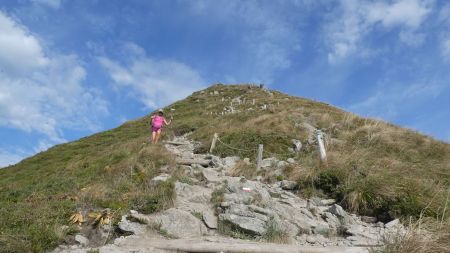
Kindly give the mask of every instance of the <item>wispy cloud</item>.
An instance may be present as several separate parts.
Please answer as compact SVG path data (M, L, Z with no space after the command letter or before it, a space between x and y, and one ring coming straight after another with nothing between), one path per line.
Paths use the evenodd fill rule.
M162 106L188 95L194 91L205 86L206 83L198 72L185 64L171 59L158 59L147 56L144 49L132 43L128 43L124 46L128 56L126 58L124 63L111 59L105 56L98 57L100 64L105 68L113 82L114 86L127 94L131 94L144 104L147 108L154 108Z
M399 28L399 39L406 44L412 46L420 45L424 40L424 33L416 32L428 16L433 6L433 1L427 0L401 0L393 2L389 1L376 1L378 2L366 1L346 0L340 2L341 6L337 10L332 16L330 22L325 29L326 36L330 51L328 55L328 59L330 63L335 63L352 55L356 55L363 56L368 54L372 49L364 44L364 38L376 28L380 28L381 30L388 31L394 28Z
M24 158L30 154L24 152L20 150L9 150L1 148L0 149L0 169L4 167L15 164Z
M0 14L0 126L14 128L29 132L35 131L44 134L53 144L65 141L63 132L64 128L98 130L100 125L98 118L108 113L107 102L100 96L98 91L85 87L84 83L86 76L86 71L82 66L76 55L49 54L45 52L38 39L34 36L24 27L1 11Z
M406 87L401 84L387 84L387 82L381 84L377 92L358 103L349 106L349 110L365 115L380 118L387 120L395 120L402 111L403 110L411 110L411 107L416 107L435 98L445 89L445 85L440 84L437 82L431 82L423 81Z

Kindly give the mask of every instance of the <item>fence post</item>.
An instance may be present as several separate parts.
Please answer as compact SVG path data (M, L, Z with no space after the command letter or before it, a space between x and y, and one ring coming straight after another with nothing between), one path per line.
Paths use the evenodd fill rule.
M257 170L258 172L261 168L263 155L263 144L259 144L258 148L257 159Z
M210 153L212 153L215 147L217 139L218 139L218 133L214 133L213 138L209 152Z
M325 147L323 137L324 139L323 132L321 131L317 131L317 137L319 149L320 155L320 159L322 163L326 165L327 164L327 160Z

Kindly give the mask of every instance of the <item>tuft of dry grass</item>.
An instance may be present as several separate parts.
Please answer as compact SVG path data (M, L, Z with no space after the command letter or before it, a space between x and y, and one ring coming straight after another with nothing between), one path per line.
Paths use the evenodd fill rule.
M404 232L400 232L400 231L393 235L386 235L383 239L384 246L382 247L370 250L371 253L446 253L450 252L450 224L448 220L444 223L440 223L434 220L427 219L426 221L420 220L410 224Z

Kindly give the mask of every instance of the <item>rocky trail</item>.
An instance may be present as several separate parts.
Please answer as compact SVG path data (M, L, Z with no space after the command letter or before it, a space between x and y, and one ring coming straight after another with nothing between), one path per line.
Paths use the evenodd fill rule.
M184 137L178 137L174 140L165 144L167 149L177 156L177 161L185 171L185 180L175 182L176 198L174 207L158 213L147 215L132 211L128 215L124 215L119 225L120 230L132 235L118 237L110 244L95 248L89 247L89 239L79 235L75 245L61 245L52 252L89 252L93 250L100 252L284 252L340 252L345 253L368 252L370 248L382 246L383 239L406 231L397 219L385 224L372 217L363 217L348 213L332 199L322 199L316 198L304 199L294 194L296 183L284 180L271 184L264 183L260 177L251 180L243 177L231 177L229 173L240 159L239 157L229 157L223 158L206 154L194 154L195 143ZM271 158L263 160L265 170L280 170L289 163ZM163 173L152 180L156 184L169 179L171 175ZM290 163L296 163L291 158Z

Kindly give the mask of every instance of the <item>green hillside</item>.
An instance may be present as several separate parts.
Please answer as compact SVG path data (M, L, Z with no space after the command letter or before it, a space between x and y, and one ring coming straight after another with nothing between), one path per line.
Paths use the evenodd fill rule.
M280 159L295 158L301 165L290 167L284 177L297 181L304 196L325 195L335 198L347 209L358 213L377 216L381 219L418 217L422 215L444 220L448 220L448 195L450 183L450 145L419 133L376 120L362 118L329 105L247 85L215 85L164 108L168 115L173 114L174 123L165 130L164 138L193 132L189 137L202 143L197 152L206 153L214 133L219 133L220 139L214 153L221 156L237 155L255 160L257 144L264 144L265 157L276 156ZM174 162L174 157L161 145L149 146L149 116L125 123L119 127L69 143L59 145L0 171L0 251L7 252L42 251L63 242L67 234L74 234L77 228L68 221L70 215L80 210L97 210L109 208L119 214L125 212L130 208L152 212L168 208L174 196L173 181L155 189L147 184L148 179L158 174L161 167L167 164L174 177L182 179L183 175ZM307 144L312 135L308 126L323 130L327 135L328 166L320 165L315 144ZM291 139L297 139L304 143L304 150L298 154L287 151L291 144ZM233 109L237 112L221 114L234 98ZM278 179L266 177L269 181Z

